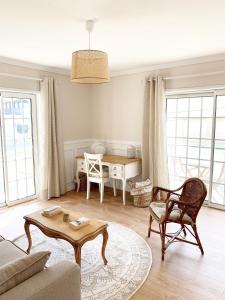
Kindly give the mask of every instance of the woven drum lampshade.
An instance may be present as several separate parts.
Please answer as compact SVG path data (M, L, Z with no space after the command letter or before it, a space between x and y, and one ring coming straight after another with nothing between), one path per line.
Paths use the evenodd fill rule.
M100 83L109 82L109 78L108 59L107 53L97 50L92 50L81 50L73 52L72 57L71 77L71 81L81 83Z

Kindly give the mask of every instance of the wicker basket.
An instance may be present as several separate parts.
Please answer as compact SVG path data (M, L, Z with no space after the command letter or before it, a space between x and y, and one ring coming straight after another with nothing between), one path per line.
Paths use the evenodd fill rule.
M131 194L133 197L134 202L134 206L139 207L148 207L150 203L151 197L152 185L150 180L148 179L142 182L135 182L131 180L129 180L129 184L131 189Z
M134 206L144 208L144 207L148 207L150 203L151 197L151 192L147 193L146 193L142 195L134 196L133 197L134 202Z

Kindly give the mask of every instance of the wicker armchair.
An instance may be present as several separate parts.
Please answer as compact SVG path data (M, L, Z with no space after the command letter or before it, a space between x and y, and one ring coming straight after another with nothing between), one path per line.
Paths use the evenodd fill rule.
M180 241L195 245L199 247L203 256L204 253L203 248L197 232L196 221L197 216L200 209L205 199L207 192L205 185L200 179L196 178L191 178L186 180L182 186L175 190L170 190L159 187L153 187L152 199L149 207L150 209L150 216L148 233L148 237L150 237L150 233L153 232L160 234L161 238L162 248L162 260L164 260L164 255L165 251L170 244L175 241ZM179 230L173 234L166 234L166 225L169 223L176 223L181 225ZM166 193L166 199L163 201L157 201L159 191ZM196 242L191 241L186 239L186 229L195 238ZM159 231L152 229L152 224L153 220L157 221L159 225ZM179 235L184 232L184 239ZM165 243L166 236L168 239L167 243Z

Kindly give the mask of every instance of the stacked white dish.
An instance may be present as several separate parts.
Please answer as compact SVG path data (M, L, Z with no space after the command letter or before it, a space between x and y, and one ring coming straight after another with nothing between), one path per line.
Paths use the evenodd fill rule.
M91 146L91 153L96 154L103 154L103 156L106 152L106 148L104 144L99 142L97 143L93 143Z

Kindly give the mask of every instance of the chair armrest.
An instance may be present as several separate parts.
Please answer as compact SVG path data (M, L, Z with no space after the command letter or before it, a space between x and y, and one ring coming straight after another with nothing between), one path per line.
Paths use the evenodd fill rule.
M153 186L152 193L152 201L155 201L157 197L157 194L161 191L167 193L167 196L164 202L166 202L169 198L171 194L175 194L175 195L179 196L181 195L175 192L178 191L182 188L181 187L177 189L173 190L171 190L164 188L156 186L154 188Z
M168 204L170 203L168 202L172 202L174 206L174 204L179 204L183 205L187 207L191 207L195 208L196 207L195 204L194 206L195 202L196 201L189 203L175 199L171 198L167 200Z
M13 288L8 291L0 296L0 300L10 300L14 299L21 300L59 300L81 300L80 287L80 270L79 266L74 263L67 261L61 261L53 266L45 269Z

